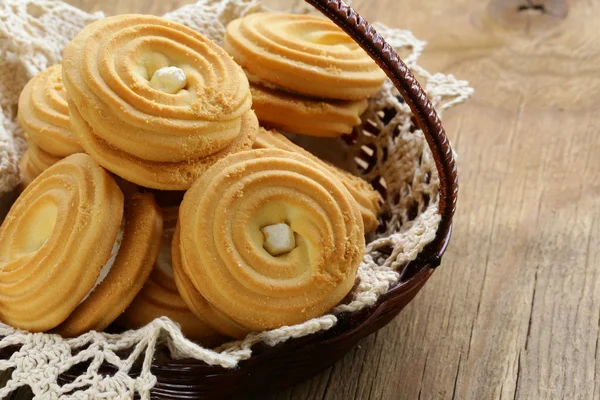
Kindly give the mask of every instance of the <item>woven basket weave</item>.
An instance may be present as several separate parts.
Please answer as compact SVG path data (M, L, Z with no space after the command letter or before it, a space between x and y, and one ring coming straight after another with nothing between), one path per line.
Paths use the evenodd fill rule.
M381 192L385 200L379 230L368 238L367 253L359 271L359 284L352 297L325 316L300 325L258 334L214 352L199 348L187 342L171 321L158 320L145 328L123 334L92 333L67 341L55 335L22 333L0 325L0 350L0 371L16 367L18 373L0 393L0 398L18 386L30 385L36 395L52 392L52 397L73 392L76 399L100 393L111 398L129 398L135 392L141 396L162 399L247 397L252 394L281 389L306 379L334 363L363 338L389 323L414 297L440 263L450 237L457 192L456 167L452 150L433 105L407 66L371 25L340 0L306 0L332 20L358 42L390 77L383 89L371 102L361 126L356 128L352 136L327 142L303 137L293 137L299 144L363 177ZM406 60L411 69L426 78L431 99L440 110L466 99L471 92L466 83L442 74L431 75L415 63L423 45L407 32L382 28L388 37L396 34L395 42L403 42L403 35L410 35L406 45L414 47ZM221 0L225 8L245 8L225 11L241 14L256 11L255 0ZM196 28L194 8L183 9L166 16ZM218 8L219 0L199 0L205 12ZM37 375L22 370L23 359L29 360L38 367ZM10 108L2 108L7 121L1 121L7 130L19 128L10 125ZM101 16L75 15L84 24ZM51 367L58 382L42 378ZM36 58L32 74L46 66ZM207 33L215 40L219 40L220 30ZM0 3L0 40L2 35L2 7ZM3 131L0 125L0 151ZM441 98L451 99L442 105Z

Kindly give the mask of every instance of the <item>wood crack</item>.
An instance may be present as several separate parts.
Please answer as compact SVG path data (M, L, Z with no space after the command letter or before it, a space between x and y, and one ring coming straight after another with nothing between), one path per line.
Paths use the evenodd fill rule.
M536 293L537 289L537 285L539 270L539 263L534 274L534 279L532 297L529 317L527 330L526 334L525 345L525 350L529 350L529 342L531 335L531 329L533 320L533 316L535 304Z
M518 393L519 389L519 385L521 370L521 351L519 351L517 358L518 359L517 366L517 371L515 384L515 388L513 398L513 400L516 400L517 398Z
M429 350L427 350L424 364L420 382L420 386L418 396L418 400L421 400L423 385L425 375L426 371L427 362L429 354Z
M594 352L594 383L593 394L596 395L597 386L598 378L599 380L598 373L598 354L600 338L600 306L598 309L597 323L598 327L596 334L596 338ZM587 251L586 256L586 267L590 265L591 243L592 232L590 231L588 235ZM592 222L591 227L592 231L596 222L596 217Z
M536 11L544 14L548 12L543 4L533 4L532 0L527 0L525 4L520 5L517 7L517 11L522 12L531 10L532 11Z
M463 352L459 353L459 357L457 369L454 381L454 383L452 395L452 400L456 400L456 396L458 383L458 379L460 371L462 358L462 353Z
M598 349L600 338L600 311L599 309L598 316L598 329L597 333L596 338L594 353L594 386L593 393L596 394L598 378Z
M487 251L484 272L476 311L471 328L467 352L467 360L469 357L473 339L473 335L475 327L479 314L483 297L485 287L485 283L488 271L489 264L493 247L492 245L493 241L495 224L496 216L499 204L500 194L499 185L496 185L496 191L492 219L492 227L489 238L487 242Z
M534 275L533 289L532 291L530 312L529 316L525 342L525 350L527 351L529 348L529 343L531 336L531 329L533 320L533 316L535 304L538 277L540 265L539 262L536 265L536 269ZM544 192L544 187L543 184L540 188L540 194L537 205L537 212L535 226L537 227L539 224L541 216L543 194ZM536 259L540 261L541 255L541 250L538 249L538 253ZM545 169L546 163L545 158L543 162L543 166Z
M358 378L354 394L354 399L358 398L357 395L360 388L360 385L362 373L364 369L366 362L363 360L360 364L360 368L357 377ZM359 350L359 346L361 346L360 342L359 342L354 354L356 360L356 352L357 354ZM377 339L377 336L379 332L376 332L374 336L374 340L376 343ZM360 355L359 358L361 358Z

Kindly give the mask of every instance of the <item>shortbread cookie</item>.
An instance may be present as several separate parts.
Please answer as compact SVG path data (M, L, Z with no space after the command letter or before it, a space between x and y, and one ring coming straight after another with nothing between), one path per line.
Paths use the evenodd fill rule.
M93 287L103 266L109 259L121 225L123 213L123 195L110 175L88 156L83 154L75 154L49 168L30 184L15 202L0 229L0 314L3 322L15 327L32 331L44 331L54 328L67 318Z
M36 173L36 176L40 174L45 170L56 163L62 159L61 157L57 157L50 154L46 152L39 147L32 143L31 142L27 151L28 155L28 162L33 168Z
M71 131L66 94L62 81L62 70L61 65L55 65L33 77L27 84L21 93L18 106L18 120L25 133L26 138L29 143L37 146L43 151L55 157L63 158L69 155L83 151Z
M315 99L266 88L257 84L251 84L251 91L253 99L253 108L261 124L293 133L324 137L338 137L344 134L350 134L354 127L361 124L361 116L368 106L367 100L349 101L342 101Z
M19 165L23 179L20 185L21 191L45 170L62 159L47 153L32 143L30 143L28 148L21 158Z
M323 17L317 16L275 13L255 13L233 21L227 27L224 47L245 70L251 82L310 96L333 99L354 100L365 99L379 91L387 76L357 43L331 21Z
M19 190L22 191L34 180L37 175L32 167L29 162L29 148L22 156L19 162L19 167L21 175L21 181L19 185Z
M223 49L197 32L183 25L159 17L136 15L123 15L103 19L89 25L65 48L63 60L63 77L69 100L73 128L82 147L106 168L118 175L142 186L167 190L183 190L188 188L201 169L206 167L228 153L239 150L248 138L248 132L244 130L244 122L250 118L251 97L247 78L242 70Z
M151 195L134 195L129 201L124 216L124 197L115 180L89 156L75 153L42 172L24 191L14 204L0 229L0 315L3 322L18 328L36 332L53 329L65 336L76 336L88 330L103 330L128 306L142 286L149 274L157 254L162 226L162 219Z
M296 324L321 315L339 303L353 287L358 266L362 259L365 245L363 225L358 206L341 183L332 177L329 171L303 155L277 149L265 149L238 153L227 157L217 163L198 179L186 194L180 208L179 230L174 239L173 248L180 251L180 271L174 261L175 272L185 276L193 287L213 308L250 331L258 331Z

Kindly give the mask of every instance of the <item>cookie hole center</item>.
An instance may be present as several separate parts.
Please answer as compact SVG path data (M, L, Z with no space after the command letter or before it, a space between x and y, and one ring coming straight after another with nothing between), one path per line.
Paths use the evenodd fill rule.
M545 5L541 4L535 4L529 3L527 4L519 5L517 9L518 12L533 11L533 12L546 13Z
M25 216L24 225L26 230L25 235L22 235L23 241L17 244L17 255L25 255L39 250L46 242L50 237L56 224L57 218L58 210L55 204L50 202L46 202L41 204Z

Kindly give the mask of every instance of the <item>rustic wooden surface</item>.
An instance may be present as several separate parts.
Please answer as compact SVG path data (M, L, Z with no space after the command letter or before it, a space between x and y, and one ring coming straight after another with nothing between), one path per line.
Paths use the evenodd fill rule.
M600 113L597 109L600 102L600 4L592 1L541 1L511 0L495 1L459 0L354 0L354 7L369 20L378 20L392 26L410 29L420 38L429 41L422 62L429 70L449 72L471 82L477 93L469 103L446 113L444 120L459 156L461 191L453 241L442 265L416 299L391 325L371 337L329 370L309 381L270 398L275 400L326 399L600 399L600 385L595 381L600 371L599 327L600 321ZM88 11L101 9L110 14L133 12L161 14L188 1L140 0L71 0L74 4ZM269 0L269 5L289 6L292 0Z

